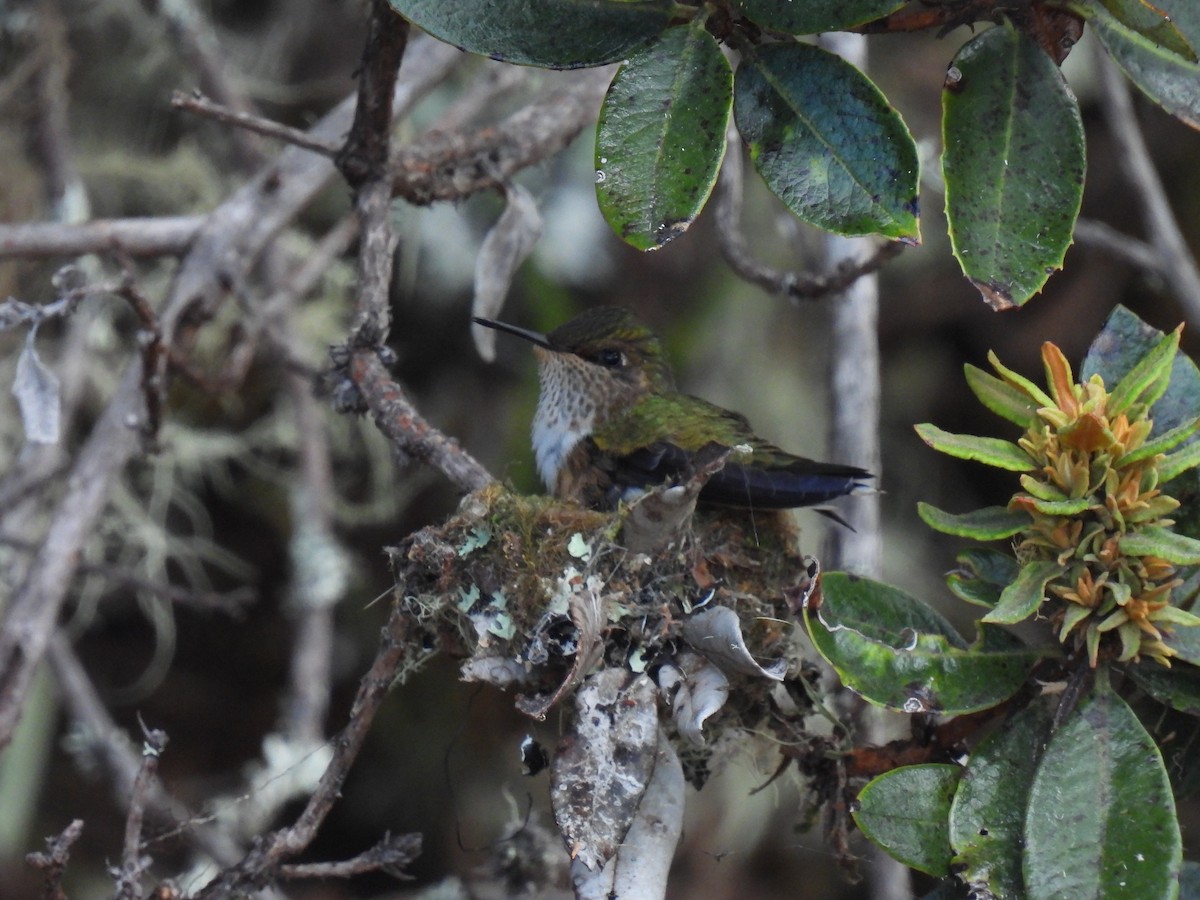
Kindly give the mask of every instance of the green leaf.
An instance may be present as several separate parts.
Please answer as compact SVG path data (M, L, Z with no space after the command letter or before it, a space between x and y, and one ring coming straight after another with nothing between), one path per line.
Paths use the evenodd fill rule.
M949 72L943 94L943 167L946 189L946 208L953 251L963 271L992 307L999 310L1021 305L1041 289L1051 273L1061 267L1080 207L1085 166L1083 129L1077 103L1052 60L1031 40L1006 24L985 31L960 50Z
M1014 443L1000 439L947 432L931 424L917 424L915 429L920 437L932 448L953 457L976 461L1009 471L1024 472L1035 470L1036 465L1026 452Z
M866 837L894 858L908 866L936 877L948 876L952 852L949 839L948 818L951 804L962 770L957 765L941 764L901 766L874 778L863 787L858 796L858 808L852 812L855 822Z
M1049 742L1032 782L1025 825L1025 853L1023 873L1029 899L1074 897L1173 898L1181 865L1181 839L1170 783L1157 746L1124 701L1100 682L1095 694L1085 699Z
M1078 515L1086 510L1091 506L1093 501L1088 497L1073 498L1058 500L1046 500L1031 495L1025 502L1041 513L1050 516L1070 517Z
M1095 5L1084 10L1093 14L1093 25L1117 23L1160 48L1176 55L1186 62L1197 63L1196 51L1177 25L1163 12L1143 0L1093 0Z
M1173 480L1183 473L1193 469L1200 464L1200 441L1191 441L1182 450L1164 457L1157 467L1159 473L1160 483L1164 484Z
M1160 702L1186 714L1200 717L1200 669L1187 663L1173 663L1170 669L1153 662L1126 665L1124 672L1143 690Z
M726 148L726 132L732 104L732 69L714 38L698 23L668 29L650 45L630 57L615 76L601 108L596 141L596 191L601 211L618 236L640 250L656 249L683 233L703 208L713 188Z
M957 596L967 602L991 608L999 601L1001 590L1018 577L1020 567L1011 554L984 548L971 548L958 554L956 559L961 568L952 571L946 575L947 586Z
M798 3L787 0L737 0L737 4L749 19L760 26L793 34L811 34L821 32L845 30L885 16L905 5L906 0L808 0Z
M1144 400L1150 404L1159 397L1145 396L1154 388L1160 385L1159 396L1168 387L1172 364L1178 349L1181 328L1165 336L1146 354L1132 368L1117 384L1110 389L1107 410L1109 416L1115 416L1127 411L1136 403Z
M629 52L666 28L675 8L670 0L523 0L519 3L499 3L494 0L387 0L397 12L438 39L472 52L517 64L553 68L573 68L603 65L624 58Z
M1200 667L1200 627L1175 627L1169 632L1163 634L1163 641L1177 653L1176 660Z
M1128 532L1121 536L1118 542L1118 547L1123 554L1134 556L1154 556L1159 557L1175 565L1200 565L1200 540L1181 535L1167 528L1151 526Z
M964 514L951 514L926 503L918 502L918 515L929 526L940 532L974 540L1000 540L1016 534L1032 524L1032 519L1027 513L1009 510L1004 507L989 507Z
M842 58L809 44L779 43L760 47L740 64L735 81L735 120L756 167L772 191L802 220L836 233L846 235L878 234L912 243L919 243L918 204L918 159L915 144L904 122L873 83Z
M1134 84L1157 104L1194 128L1200 128L1200 66L1116 21L1098 19L1093 22L1093 31L1110 54ZM1170 16L1171 20L1194 49L1200 46L1200 5L1193 0L1154 0L1154 5Z
M1114 467L1123 467L1135 462L1148 459L1161 453L1165 453L1194 435L1200 425L1200 419L1193 419L1148 440L1140 447L1120 457L1113 463ZM1160 480L1170 480L1162 477L1160 468Z
M1083 364L1083 378L1099 373L1107 385L1116 384L1165 338L1163 333L1145 323L1126 308L1118 306L1110 315L1102 330L1090 347ZM1200 416L1200 370L1184 353L1176 353L1170 372L1169 382L1154 401L1150 413L1154 423L1151 437L1161 435ZM1200 473L1193 468L1200 436L1193 436L1177 451L1159 465L1159 486L1184 504L1172 517L1176 519L1175 532L1200 538ZM1200 24L1200 4L1196 4L1195 13ZM1153 397L1161 384L1147 393Z
M1014 624L1024 620L1037 611L1045 596L1046 583L1065 572L1066 568L1053 561L1043 561L1027 562L1021 569L1017 579L1002 591L999 602L995 608L985 616L982 621L1003 624Z
M910 713L935 711L953 715L992 707L1017 692L1043 652L1022 646L1015 638L999 630L981 627L980 638L970 648L945 620L925 604L898 589L872 580L834 572L821 576L822 601L818 609L804 609L805 626L818 651L835 668L844 685L875 704Z
M965 881L987 888L994 897L1021 897L1024 893L1021 871L1025 818L1030 787L1052 722L1054 704L1041 700L1023 709L981 742L971 754L952 805L949 819L950 841L955 851L954 864Z
M964 364L964 370L967 383L976 396L989 410L1023 428L1029 428L1036 420L1038 406L1028 394L1005 381L971 364Z

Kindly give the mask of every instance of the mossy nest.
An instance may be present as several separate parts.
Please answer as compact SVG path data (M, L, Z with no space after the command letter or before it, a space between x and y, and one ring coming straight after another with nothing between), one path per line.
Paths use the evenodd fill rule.
M396 578L396 601L416 625L409 634L415 646L435 648L462 660L463 678L518 690L517 708L539 719L599 669L622 669L633 679L646 675L655 683L660 721L679 750L703 757L716 739L790 721L784 740L797 737L797 723L807 709L815 671L798 653L796 612L811 585L816 563L798 553L796 534L782 514L698 510L659 550L638 553L621 546L631 511L596 512L543 497L518 495L497 484L465 496L457 513L441 525L426 528L389 551Z

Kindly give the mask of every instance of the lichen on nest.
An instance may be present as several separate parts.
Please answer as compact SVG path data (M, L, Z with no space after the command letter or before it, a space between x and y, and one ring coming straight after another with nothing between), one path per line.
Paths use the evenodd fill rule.
M604 514L542 497L520 496L498 484L468 495L447 522L424 529L389 551L396 578L396 602L417 625L408 639L462 660L462 677L520 691L515 705L527 714L541 719L596 669L623 669L631 680L648 675L656 685L660 723L693 751L728 733L759 729L783 708L808 710L806 682L816 677L798 653L796 606L807 592L816 564L796 551L796 533L781 514L700 510L664 547L649 553L632 552L621 545L629 509Z

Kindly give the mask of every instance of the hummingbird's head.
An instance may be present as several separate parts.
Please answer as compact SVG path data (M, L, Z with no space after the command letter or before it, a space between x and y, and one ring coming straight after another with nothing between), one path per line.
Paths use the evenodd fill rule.
M492 320L476 318L476 323L516 335L533 342L542 371L553 370L557 378L565 377L578 383L579 391L623 401L651 392L674 390L674 378L659 341L652 331L636 319L629 310L621 307L603 306L587 310L545 335Z

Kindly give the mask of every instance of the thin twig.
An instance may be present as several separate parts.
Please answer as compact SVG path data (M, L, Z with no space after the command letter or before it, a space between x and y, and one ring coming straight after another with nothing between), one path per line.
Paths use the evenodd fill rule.
M167 25L169 33L179 47L188 63L198 72L202 88L215 96L217 102L237 115L254 116L255 110L252 103L237 87L226 71L227 57L221 53L211 24L192 0L157 0L156 6ZM251 169L267 161L262 143L244 131L234 131L231 137L243 166Z
M81 835L84 824L83 820L75 819L57 836L46 839L47 852L31 852L24 858L27 864L42 871L44 883L43 900L68 900L61 882L69 857L70 848Z
M1124 78L1115 64L1097 44L1095 52L1103 83L1103 109L1118 150L1117 156L1136 190L1142 209L1149 245L1157 250L1162 262L1159 270L1186 311L1193 326L1200 325L1200 270L1177 223L1161 181L1154 167Z
M162 423L162 412L165 400L167 372L169 354L164 344L162 331L156 314L150 302L137 285L132 266L127 260L122 260L125 264L125 276L115 292L128 302L138 319L140 324L137 340L141 356L141 386L146 414L141 427L143 438L149 447L155 447Z
M132 788L126 822L121 868L117 880L115 896L118 900L141 900L141 880L151 861L149 857L142 854L142 825L149 794L155 782L158 761L168 742L166 732L156 729L149 729L142 723L143 738L142 761Z
M375 846L352 859L340 862L297 864L279 866L279 876L286 879L317 878L346 878L373 872L383 872L401 880L411 879L405 870L420 854L422 847L421 834L411 833L392 837L388 834Z
M370 669L362 680L346 726L334 740L332 758L308 804L294 824L268 835L239 863L224 870L196 895L196 900L211 900L241 895L248 889L263 887L276 876L283 861L308 847L325 818L341 794L342 787L369 731L374 719L408 653L408 619L401 611L394 611L383 633L381 646Z
M89 748L95 751L107 771L116 799L123 804L132 795L142 764L138 751L126 733L113 721L68 640L59 632L50 641L47 655L68 711L79 732L90 737ZM201 822L189 809L170 795L155 775L142 792L144 807L160 823L175 827L184 839L221 865L230 865L240 857L242 851L228 833Z
M172 94L171 105L173 109L189 112L265 136L275 138L294 146L332 158L336 155L342 145L339 141L322 137L316 137L312 134L247 112L230 109L209 99L198 91L187 94L181 91L177 91Z
M1081 219L1076 222L1074 237L1077 243L1083 246L1096 248L1106 255L1123 259L1132 265L1165 280L1168 276L1169 261L1155 248L1148 244L1118 230L1107 223L1096 219Z
M743 181L741 145L736 133L731 133L729 145L717 184L715 202L716 233L721 252L735 274L773 294L781 295L794 300L813 300L843 292L861 277L874 273L902 250L903 244L894 241L886 242L862 260L847 259L839 261L833 271L823 275L774 269L755 258L746 243L741 230L742 185Z

